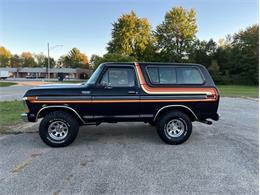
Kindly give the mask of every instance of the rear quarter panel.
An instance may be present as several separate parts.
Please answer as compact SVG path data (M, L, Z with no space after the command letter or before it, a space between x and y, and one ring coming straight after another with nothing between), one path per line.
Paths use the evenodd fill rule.
M199 69L205 79L204 83L199 85L195 84L189 85L185 84L179 85L178 84L172 85L155 85L151 83L148 76L146 67L150 64L146 63L144 64L140 64L140 68L143 75L143 82L140 76L138 77L141 81L141 91L140 95L141 105L141 114L151 114L155 115L162 107L172 105L176 106L181 105L187 106L189 108L194 112L199 120L203 120L207 118L210 118L215 116L217 112L219 103L219 94L214 82L206 68L202 65L192 64L185 65L181 64L167 64L173 66L193 66ZM153 91L160 91L157 89L161 89L162 93L152 94L143 89L147 85L147 89ZM210 95L204 95L208 91L209 93L213 92L216 96L214 100L206 101L210 99ZM155 99L162 100L164 101L144 102L141 101L146 99ZM169 94L163 94L164 91L169 91ZM160 64L157 66L164 65L165 67L165 64ZM152 65L156 65L153 62ZM175 92L181 92L176 94ZM201 92L201 94L197 94Z

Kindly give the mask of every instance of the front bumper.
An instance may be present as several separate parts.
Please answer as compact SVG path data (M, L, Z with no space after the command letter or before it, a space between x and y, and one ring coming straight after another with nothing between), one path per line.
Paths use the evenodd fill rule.
M23 113L22 112L21 117L24 122L29 122L28 115L28 113Z

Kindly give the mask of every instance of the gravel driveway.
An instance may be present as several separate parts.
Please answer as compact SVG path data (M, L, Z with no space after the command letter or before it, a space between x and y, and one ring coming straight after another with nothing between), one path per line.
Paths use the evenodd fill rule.
M235 98L222 98L220 108L221 120L211 126L198 123L194 123L193 133L190 138L185 144L174 146L164 144L158 137L154 128L142 123L131 123L103 124L97 127L91 126L82 128L77 139L71 146L64 148L50 148L42 143L37 133L29 133L14 135L0 135L0 184L1 194L82 194L206 194L258 194L258 101Z

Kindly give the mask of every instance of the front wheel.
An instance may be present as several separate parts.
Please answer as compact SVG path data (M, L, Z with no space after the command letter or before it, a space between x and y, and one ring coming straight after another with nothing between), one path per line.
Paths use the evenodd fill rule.
M74 141L77 136L79 128L79 125L77 121L74 116L66 112L62 111L55 111L46 115L41 122L39 128L39 133L41 138L43 142L50 146L55 147L62 147L66 146L70 144Z
M190 136L192 132L192 124L190 118L185 114L181 112L177 111L173 111L164 115L159 118L156 125L158 134L163 141L168 144L176 145L184 143Z

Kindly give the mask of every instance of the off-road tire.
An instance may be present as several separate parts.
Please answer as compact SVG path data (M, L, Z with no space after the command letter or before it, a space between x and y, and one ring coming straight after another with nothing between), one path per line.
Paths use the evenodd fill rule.
M67 146L73 142L77 136L79 130L79 126L78 122L75 118L74 116L67 112L63 111L53 111L55 112L51 112L44 117L41 122L39 128L39 134L43 142L52 147L63 147ZM54 139L51 137L56 137L49 133L49 128L51 124L54 124L59 123L64 125L65 128L66 126L66 136L62 139L60 140Z
M167 114L161 116L158 120L156 124L157 131L159 136L165 143L173 145L176 145L184 143L190 136L192 132L192 123L190 119L185 113L178 111L173 111L166 113ZM184 128L183 129L183 133L176 137L171 137L167 130L167 124L169 124L169 122L174 121L176 122L176 120L182 123L183 123Z

